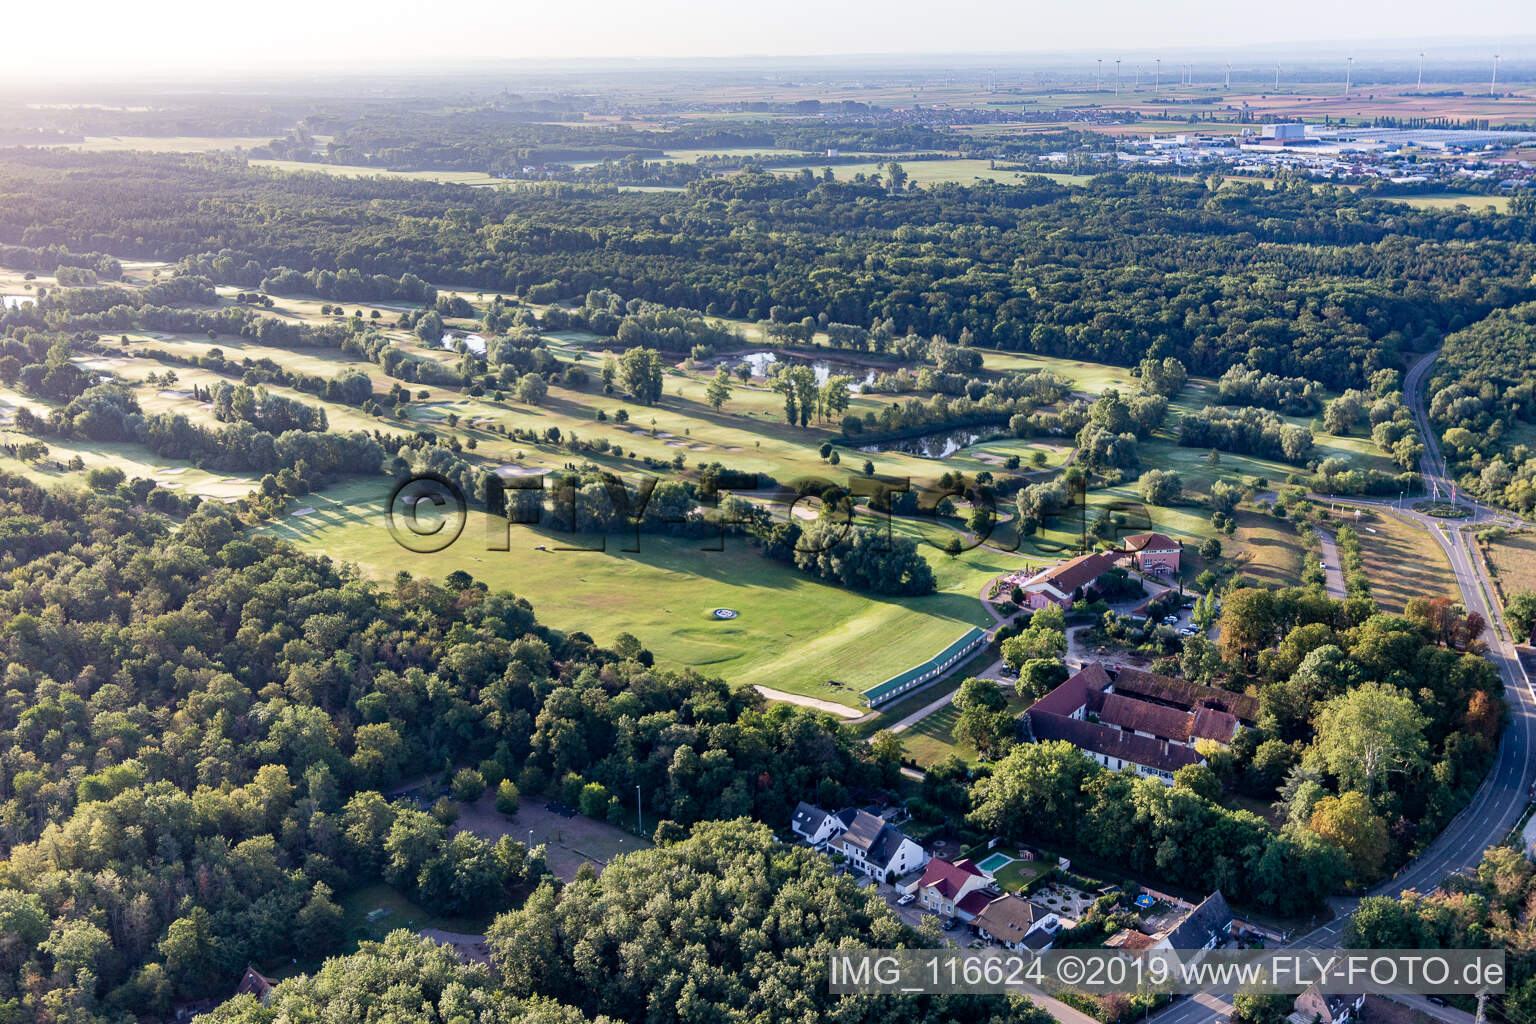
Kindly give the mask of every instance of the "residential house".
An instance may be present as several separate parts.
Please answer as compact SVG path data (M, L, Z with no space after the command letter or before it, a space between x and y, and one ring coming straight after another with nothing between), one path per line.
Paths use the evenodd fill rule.
M923 866L929 858L921 846L879 817L861 809L847 809L836 815L843 829L828 842L828 849L842 854L856 873L870 875L879 880L892 879Z
M985 890L991 880L968 859L951 862L937 857L929 861L917 889L921 906L933 913L948 917L956 916L959 904L973 893Z
M1068 741L1111 770L1129 767L1144 775L1170 782L1177 769L1204 761L1196 746L1205 741L1228 747L1240 729L1255 722L1259 704L1251 697L1126 667L1109 668L1099 663L1089 663L1025 711L1020 720L1021 736L1028 742Z
M1201 954L1222 944L1231 935L1234 925L1232 913L1221 892L1217 890L1171 925L1153 934L1129 928L1118 931L1103 944L1107 947L1129 950L1169 950L1190 952Z
M1039 904L1012 894L1005 894L990 901L975 918L972 923L981 937L998 943L1012 950L1030 949L1037 952L1050 947L1060 926L1057 914Z
M1364 1002L1365 994L1324 994L1317 984L1313 984L1296 998L1293 1011L1287 1018L1288 1024L1347 1024L1358 1017Z
M1120 552L1120 561L1145 573L1164 575L1177 574L1180 566L1181 544L1159 533L1140 533L1123 537Z
M813 846L821 846L843 830L842 823L836 815L802 801L798 805L792 816L791 829L806 842Z
M255 996L259 1002L266 1003L269 999L275 987L273 982L256 971L253 966L248 965L236 990L236 995L250 994Z
M1157 936L1158 941L1150 948L1178 950L1211 950L1224 943L1232 935L1233 915L1220 890L1216 890L1188 913L1173 926Z

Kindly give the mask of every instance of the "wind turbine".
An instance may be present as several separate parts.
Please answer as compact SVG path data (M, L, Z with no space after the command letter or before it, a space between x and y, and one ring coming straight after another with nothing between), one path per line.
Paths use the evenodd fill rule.
M1116 58L1114 62L1115 66L1115 96L1118 98L1120 86L1120 68L1121 60Z
M1418 78L1415 91L1420 91L1422 87L1425 54L1421 51L1419 54L1419 61Z
M1103 60L1101 58L1097 60L1097 66L1095 76L1095 91L1096 93L1100 91L1100 86Z
M1344 97L1348 99L1351 84L1353 57L1347 57L1346 81L1344 87Z
M1493 59L1493 70L1490 85L1490 95L1496 95L1497 70L1501 59L1500 53L1496 52Z

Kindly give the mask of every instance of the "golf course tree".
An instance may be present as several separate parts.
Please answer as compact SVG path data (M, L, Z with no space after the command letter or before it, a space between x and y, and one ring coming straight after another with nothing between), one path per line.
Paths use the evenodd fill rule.
M964 680L954 695L953 703L958 715L952 731L956 741L972 745L984 758L991 759L1001 755L1013 744L1017 732L1014 714L1009 709L1008 700L996 682L989 679L971 677Z
M645 405L654 405L662 397L664 365L656 349L636 347L626 350L618 360L617 377L620 386L630 393L635 400Z
M1065 612L1058 606L1051 603L1033 613L1024 629L1017 634L1003 641L1001 651L1003 658L1015 673L1022 673L1026 664L1032 661L1059 659L1067 650Z
M730 373L723 364L717 370L709 384L706 393L706 399L711 408L719 412L732 395L731 377Z
M936 586L933 570L912 539L897 535L886 537L877 529L819 519L806 526L793 549L793 561L796 566L847 588L879 594L915 596L932 593Z
M0 508L12 567L0 582L0 640L8 664L0 729L0 1009L24 1020L59 1019L51 1007L69 1007L72 1021L121 1020L124 1014L165 1016L184 1001L227 994L246 965L342 953L348 937L338 909L361 888L385 883L432 915L486 914L517 905L546 878L542 852L509 839L450 832L452 800L426 811L379 795L416 778L467 799L495 786L504 803L555 793L613 821L625 820L619 796L642 792L647 816L683 829L705 819L750 816L779 826L800 799L844 805L853 789L876 792L887 774L865 745L823 717L693 673L660 670L638 641L618 639L607 649L581 633L555 634L538 624L527 601L456 572L440 584L402 575L383 585L242 527L228 506L210 501L177 524L149 509L141 490L48 492L21 478L0 476ZM104 590L101 579L134 582Z

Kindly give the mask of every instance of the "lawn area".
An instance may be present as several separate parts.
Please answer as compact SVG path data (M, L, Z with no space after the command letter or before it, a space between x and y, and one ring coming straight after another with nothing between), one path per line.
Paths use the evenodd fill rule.
M1340 521L1354 526L1359 537L1363 562L1377 604L1385 611L1401 612L1410 598L1417 596L1459 598L1459 592L1444 552L1428 532L1389 513L1364 512L1357 522L1352 515L1341 516Z
M352 892L340 900L348 937L355 941L380 941L390 932L404 927L413 931L429 927L462 932L483 932L490 918L455 917L445 918L432 916L393 887L377 883Z
M924 768L954 753L969 764L977 761L978 753L971 745L958 742L952 732L960 714L951 703L899 734L905 753ZM1014 714L1021 714L1027 706L1027 702L1016 696L1011 688L1005 687L1003 691L1008 697L1008 709ZM937 699L940 693L933 693L928 699Z
M1518 591L1536 591L1536 534L1511 534L1487 545L1486 549L1492 566L1498 575L1496 581L1506 599Z
M1049 865L1039 860L1029 861L1014 859L996 872L994 878L998 885L1007 892L1016 893L1020 891L1040 876L1049 870Z
M709 541L643 536L637 553L622 551L634 538L608 537L605 551L554 550L598 542L525 526L512 527L510 551L486 550L487 515L473 510L459 542L437 554L415 554L397 546L386 531L382 509L390 487L383 479L333 489L303 499L314 513L288 517L266 528L314 552L358 564L376 578L389 578L399 571L438 578L460 569L495 589L507 589L531 601L541 622L558 629L585 631L599 643L611 643L621 631L635 634L666 666L695 668L742 685L759 684L859 707L860 691L932 656L971 626L991 624L976 595L986 581L1016 566L1018 559L983 548L951 558L931 547L923 548L936 573L939 592L919 598L877 599L822 583L784 564L764 559L741 538L727 538L723 551L701 550ZM720 607L735 609L739 616L729 621L714 620L709 612ZM915 526L897 521L895 530L915 537Z
M1278 519L1270 515L1247 510L1238 510L1237 528L1231 540L1223 539L1229 561L1247 579L1255 585L1270 587L1299 586L1306 553L1299 536L1289 520Z

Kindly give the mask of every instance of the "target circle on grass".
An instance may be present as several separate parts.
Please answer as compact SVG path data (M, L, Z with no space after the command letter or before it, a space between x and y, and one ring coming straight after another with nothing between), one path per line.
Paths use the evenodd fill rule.
M728 608L716 608L711 613L714 618L720 620L728 620L736 618L739 614L736 610Z

